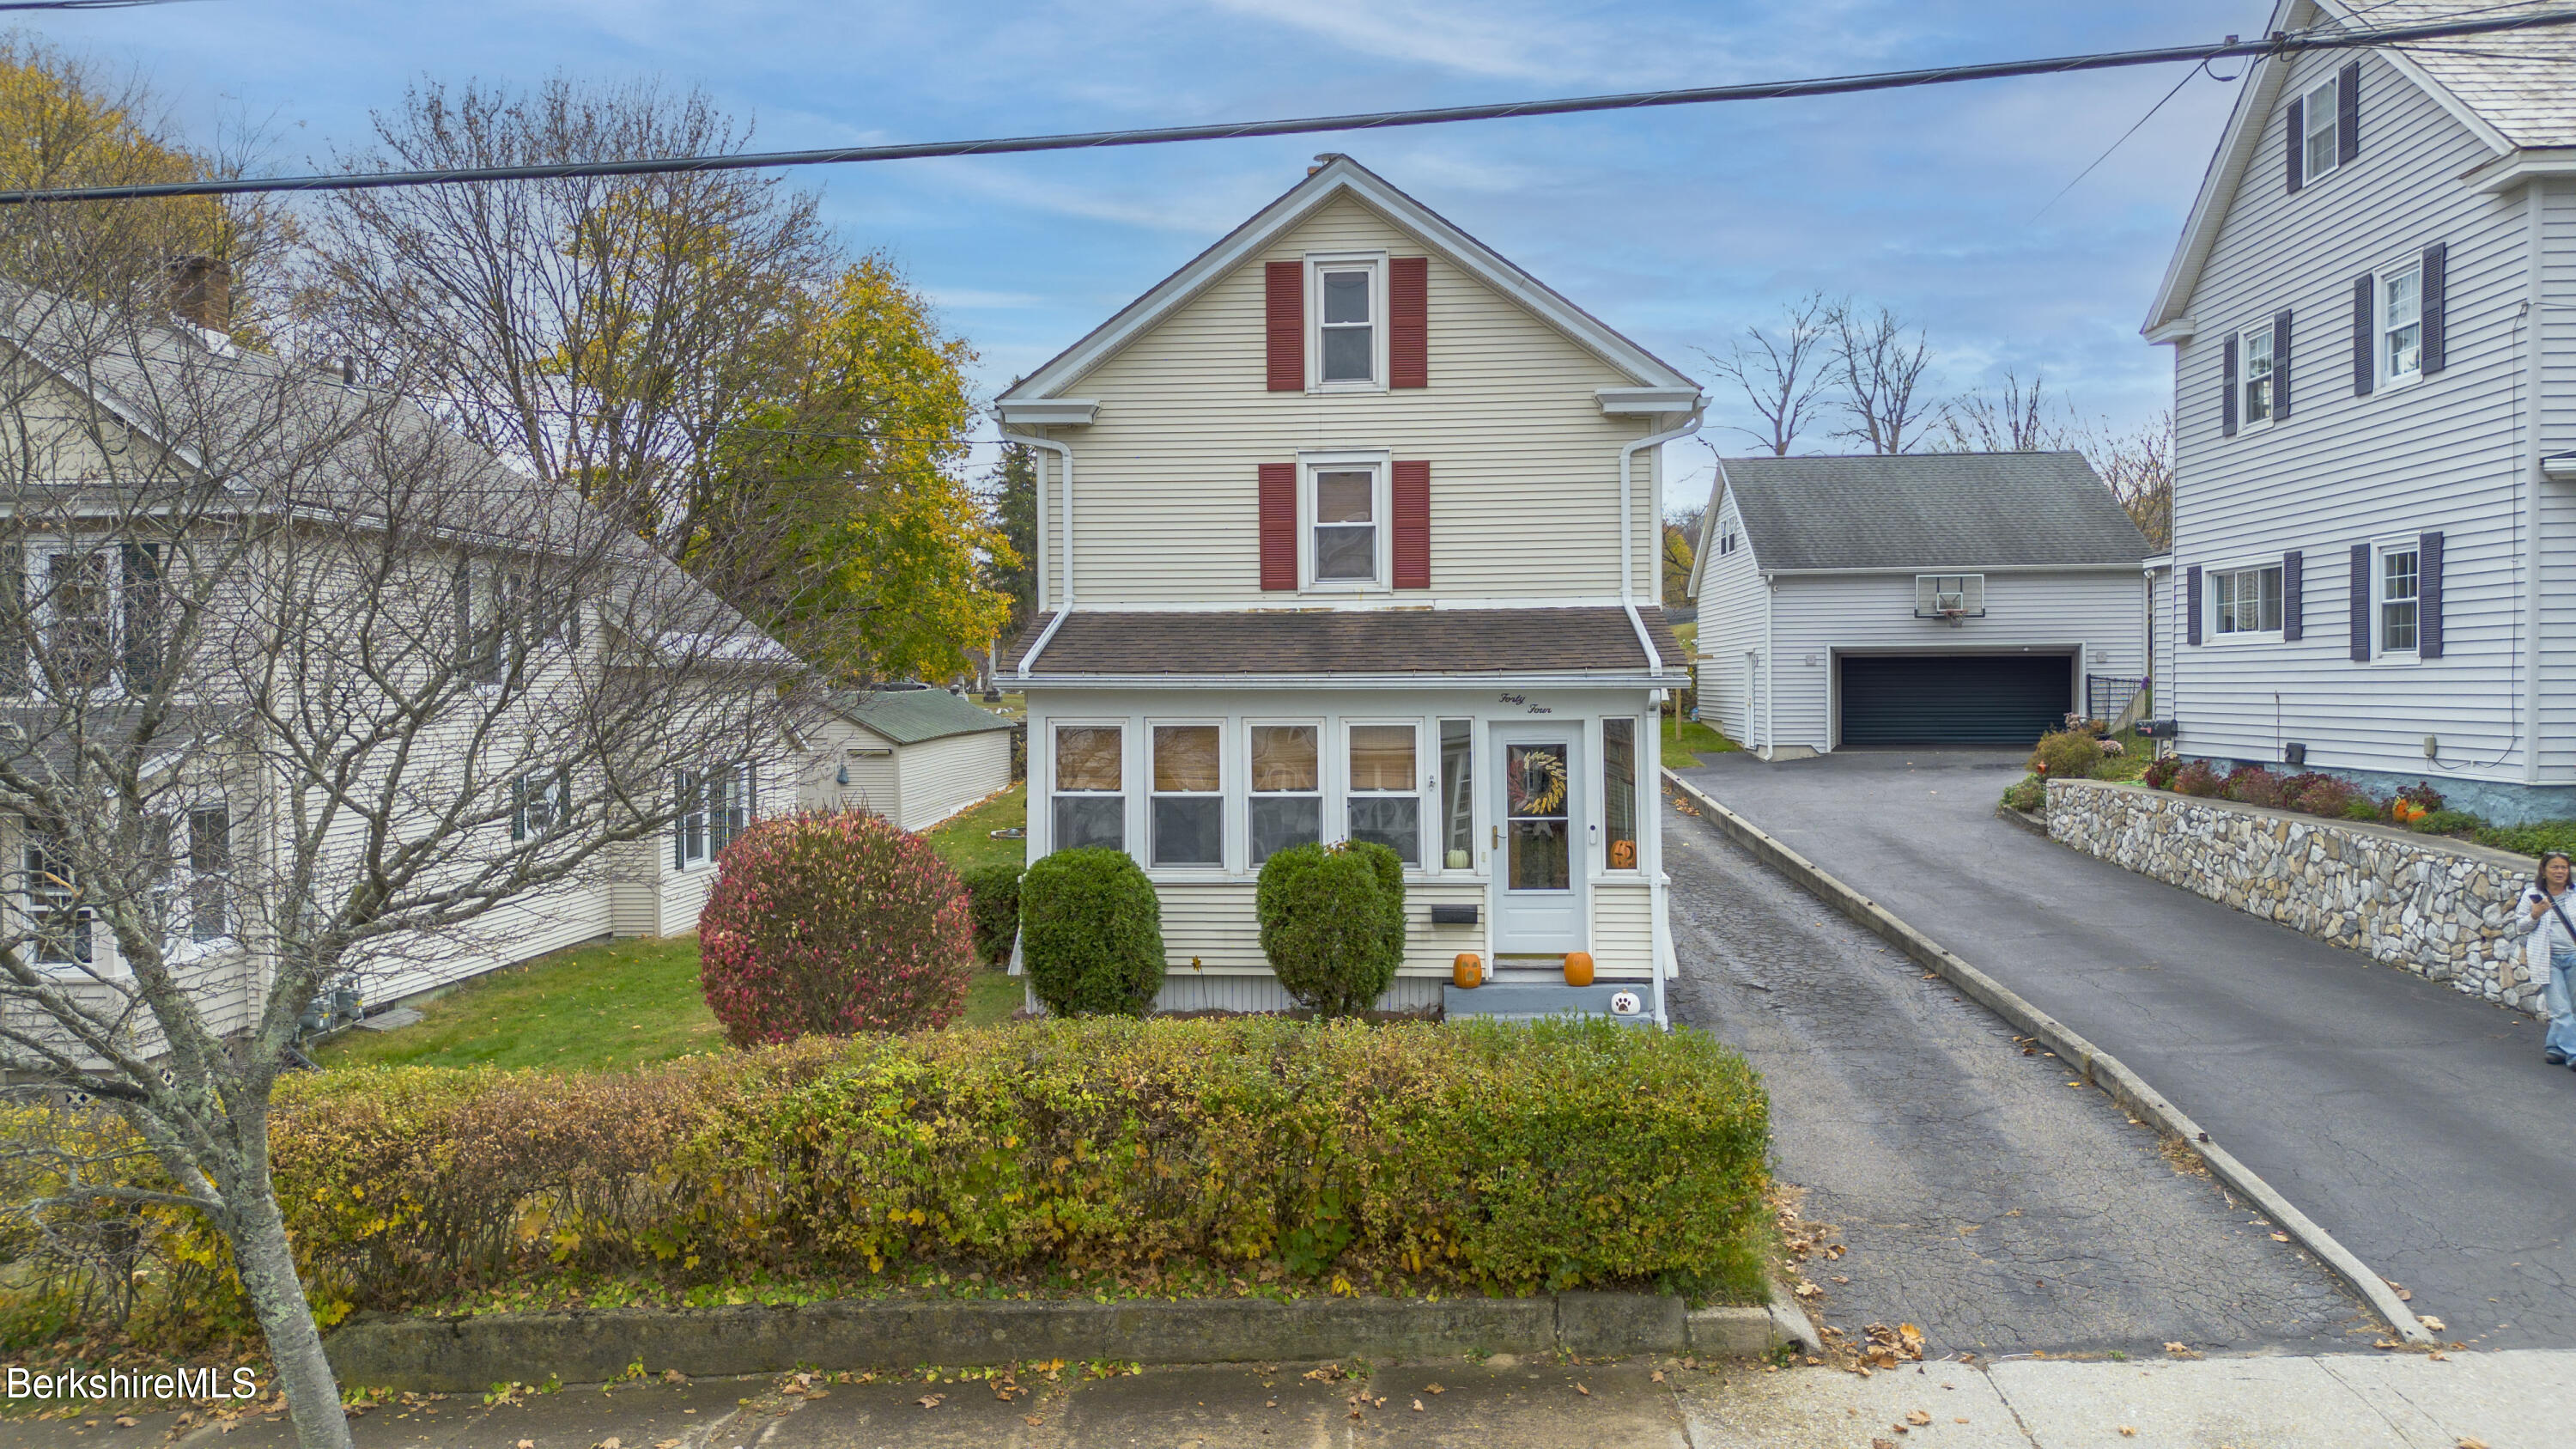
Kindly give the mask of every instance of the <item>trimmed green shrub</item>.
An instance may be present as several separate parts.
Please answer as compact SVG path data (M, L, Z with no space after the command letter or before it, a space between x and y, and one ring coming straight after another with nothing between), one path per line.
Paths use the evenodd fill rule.
M735 1046L782 1042L809 1034L842 1035L863 1031L906 1031L944 1025L960 1013L975 964L968 901L954 871L926 841L862 810L801 813L758 821L727 847L699 922L703 989L709 1007Z
M1018 929L1020 882L1026 867L1015 862L970 867L959 874L969 896L971 917L978 959L988 966L1006 962Z
M2146 786L2158 789L2171 789L2176 776L2183 767L2179 757L2167 755L2155 758L2146 765L2141 777Z
M2576 820L2559 819L2539 821L2517 826L2486 826L2476 831L2475 840L2484 845L2535 857L2548 851L2576 854Z
M2081 730L2065 730L2043 735L2026 764L2028 769L2052 779L2078 780L2090 778L2104 757L2100 736Z
M2382 805L2365 794L2358 794L2344 804L2341 814L2343 819L2361 822L2377 822L2383 819L2385 809Z
M1030 866L1018 882L1023 963L1035 994L1050 1012L1063 1016L1118 1015L1140 1017L1150 1011L1166 969L1158 897L1143 870L1123 851L1098 846L1056 851Z
M2038 813L2044 811L2046 804L2045 780L2037 775L2030 775L2005 789L2002 797L2003 803L2009 808L2025 813Z
M1308 844L1277 851L1262 866L1255 898L1262 948L1284 990L1302 1005L1326 1017L1348 1016L1370 1008L1391 982L1401 962L1404 942L1402 863L1392 850L1376 844L1348 842L1329 846Z

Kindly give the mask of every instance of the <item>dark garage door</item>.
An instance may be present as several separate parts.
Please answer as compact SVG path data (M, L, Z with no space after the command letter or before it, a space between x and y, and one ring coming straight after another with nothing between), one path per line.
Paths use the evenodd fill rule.
M2070 706L2072 660L2068 655L2009 655L1846 656L1839 660L1840 741L1846 745L1967 744L2027 745L2061 724Z

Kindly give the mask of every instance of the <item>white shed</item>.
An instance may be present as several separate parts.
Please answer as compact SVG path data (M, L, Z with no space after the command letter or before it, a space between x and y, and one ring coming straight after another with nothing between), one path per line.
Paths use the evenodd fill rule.
M1766 759L1801 757L1849 745L2028 744L2072 712L2116 715L2146 678L2146 541L2079 453L2029 452L1722 460L1692 581L1699 609L1697 667L1700 717Z
M1011 784L1011 721L938 687L836 692L829 697L830 712L813 740L810 761L800 785L800 804L808 808L862 807L908 830L928 829Z

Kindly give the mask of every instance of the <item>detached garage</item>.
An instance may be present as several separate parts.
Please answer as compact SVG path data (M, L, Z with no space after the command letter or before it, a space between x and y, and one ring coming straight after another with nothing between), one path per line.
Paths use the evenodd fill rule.
M1723 459L1691 579L1700 622L1696 663L1700 717L1765 759L1801 757L1848 746L2026 746L2073 711L2125 701L2146 676L2147 541L2079 454L2071 452Z
M940 688L901 688L838 692L827 696L828 711L813 741L798 803L805 808L863 808L911 831L926 830L1011 784L1013 722Z

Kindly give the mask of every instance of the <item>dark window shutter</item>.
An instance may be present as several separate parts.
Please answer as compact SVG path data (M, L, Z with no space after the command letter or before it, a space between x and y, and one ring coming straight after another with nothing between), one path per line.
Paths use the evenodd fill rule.
M1265 272L1266 364L1268 391L1304 391L1305 385L1303 277L1304 262L1267 262Z
M2231 334L2222 342L2222 434L2233 437L2238 431L2238 417L2239 345L2238 338Z
M2303 640L2304 630L2303 586L2303 555L2301 551L2287 551L2283 558L2283 638L2286 643Z
M1260 583L1264 591L1295 591L1299 585L1297 524L1296 465L1287 463L1258 464Z
M2447 243L2436 243L2423 250L2420 288L2421 314L2421 371L2426 377L2440 372L2446 366L2446 267Z
M2202 567L2195 565L2187 568L2185 580L2186 643L2199 646L2203 640L2203 602Z
M2352 355L2352 388L2354 396L2368 396L2374 391L2376 366L2375 297L2376 278L2371 274L2363 274L2355 279L2353 286Z
M1392 583L1397 589L1428 589L1430 585L1429 540L1430 515L1430 462L1397 460L1392 464Z
M2275 420L2284 420L2290 417L2292 409L2292 312L2284 309L2273 318L2273 351L2272 374L2273 416Z
M520 776L512 780L513 811L511 822L511 840L516 841L524 840L528 834L528 777Z
M2292 99L2286 109L2286 186L2288 191L2294 193L2301 189L2304 181L2304 99Z
M2443 627L2443 573L2444 535L2439 531L2420 534L2418 561L2418 655L2422 660L2442 657L2444 650Z
M162 654L164 605L160 567L160 545L127 543L121 546L124 583L122 661L128 689L137 694L149 694L155 686Z
M1393 257L1388 261L1390 386L1396 388L1427 388L1427 257Z
M2356 662L2368 662L2372 656L2372 641L2370 624L2371 586L2371 549L2367 543L2352 545L2350 557L2350 587L2349 606L2350 658Z
M2358 61L2344 65L2339 73L2337 116L2337 165L2348 165L2358 158L2360 151L2360 124L2359 91L2361 67Z
M28 643L33 631L32 611L27 599L27 557L24 542L13 541L0 548L0 588L12 602L5 635L0 635L0 694L19 696L30 693Z

